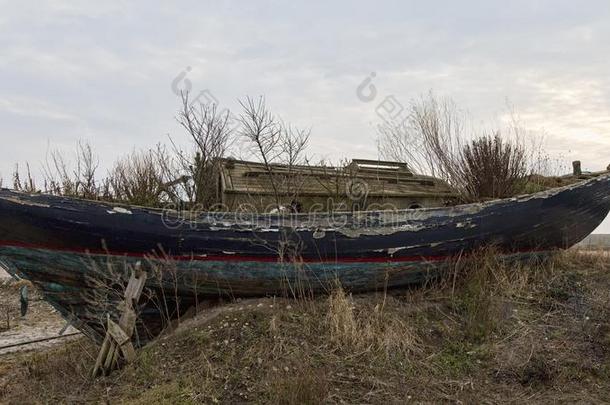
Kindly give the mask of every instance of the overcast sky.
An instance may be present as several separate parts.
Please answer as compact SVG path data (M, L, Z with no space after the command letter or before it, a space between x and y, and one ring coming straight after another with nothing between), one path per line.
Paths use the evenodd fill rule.
M7 179L16 163L29 161L36 173L49 149L73 150L77 140L89 140L100 156L103 169L108 167L117 156L167 140L168 133L178 139L183 136L173 120L179 103L173 90L190 88L193 93L216 99L223 107L234 109L238 97L265 95L269 106L287 121L312 129L312 151L318 157L336 161L345 157L377 158L375 129L380 120L379 111L388 111L388 102L397 110L428 91L451 98L482 126L492 126L507 119L507 105L512 105L527 128L545 134L548 153L569 162L580 158L586 170L603 170L610 162L610 6L604 1L459 1L305 1L123 2L0 1L0 174ZM373 94L369 86L357 88L372 73ZM609 221L600 230L610 233Z

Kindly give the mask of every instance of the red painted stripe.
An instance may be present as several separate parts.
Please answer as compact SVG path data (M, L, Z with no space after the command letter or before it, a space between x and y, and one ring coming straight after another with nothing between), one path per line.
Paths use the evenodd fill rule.
M145 257L156 257L156 253L121 252L100 250L84 249L79 250L48 245L41 245L12 241L0 241L0 247L16 247L30 249L48 250L66 253L82 254L108 255L112 256L144 258ZM440 261L448 259L448 256L414 256L392 257L373 257L365 258L341 257L325 259L303 258L301 260L308 263L333 263L337 262L346 263L368 263L401 262ZM180 261L200 261L255 262L279 262L278 256L255 256L226 254L220 255L171 255L163 256L159 255L159 258Z

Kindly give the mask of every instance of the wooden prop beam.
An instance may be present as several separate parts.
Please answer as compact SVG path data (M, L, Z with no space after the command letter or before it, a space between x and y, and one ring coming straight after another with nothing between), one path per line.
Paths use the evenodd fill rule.
M134 331L137 317L135 307L143 290L147 276L146 272L141 270L141 265L138 261L135 271L132 273L124 294L124 301L119 305L123 310L118 323L111 320L109 314L107 318L107 332L99 353L94 367L92 371L92 377L94 378L99 374L107 374L118 367L119 357L121 354L124 361L128 363L134 361L136 356L134 347L131 341L131 337Z

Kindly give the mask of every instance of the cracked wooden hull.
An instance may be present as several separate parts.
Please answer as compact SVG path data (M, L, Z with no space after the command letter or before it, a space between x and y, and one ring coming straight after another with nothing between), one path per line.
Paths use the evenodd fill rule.
M0 260L6 263L10 271L39 285L50 302L66 316L73 315L81 328L93 337L99 337L102 329L100 322L113 307L95 304L93 299L100 287L95 280L117 278L117 285L128 268L140 260L148 270L158 272L147 284L151 298L142 306L142 321L138 329L143 341L157 334L164 325L161 314L171 318L205 297L266 295L305 289L314 293L326 291L337 280L351 291L365 291L403 286L421 281L455 257L492 243L504 254L524 256L569 247L583 239L601 223L610 209L610 176L604 175L586 182L537 194L479 204L433 209L347 213L316 213L281 216L220 213L183 216L179 213L41 195L30 195L4 190L0 191Z
M329 291L339 282L354 291L380 290L419 282L436 273L438 263L429 262L347 263L313 263L249 262L214 260L182 260L171 262L166 258L160 259L146 258L144 267L154 274L148 282L144 295L139 333L144 341L160 332L167 324L167 318L174 318L204 298L225 297L262 296L273 294L325 293ZM119 301L121 288L117 289L115 294L99 295L99 274L92 274L111 267L117 271L113 277L123 286L127 278L123 269L133 268L140 259L136 257L66 252L45 249L5 246L0 248L0 256L10 260L9 272L31 280L44 292L45 297L64 317L78 320L77 326L95 339L103 338L103 325L99 320L104 320L108 312L115 318L119 318L113 305L99 305L100 301Z

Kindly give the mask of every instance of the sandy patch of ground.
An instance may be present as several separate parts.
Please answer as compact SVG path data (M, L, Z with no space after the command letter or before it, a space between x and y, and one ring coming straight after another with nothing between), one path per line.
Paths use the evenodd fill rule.
M0 280L5 281L3 280L9 279L11 278L10 274L7 272L0 266Z
M57 336L67 323L54 308L44 301L36 289L28 283L29 295L29 307L25 317L21 317L20 311L19 288L27 282L17 281L0 273L0 357L5 357L11 353L36 350L64 343L70 337L31 344L9 348L2 347L17 343ZM65 335L77 332L73 327L69 327L64 331Z

